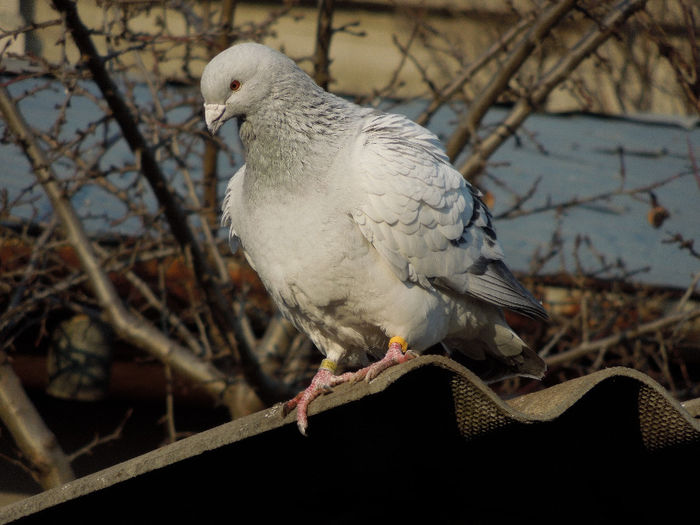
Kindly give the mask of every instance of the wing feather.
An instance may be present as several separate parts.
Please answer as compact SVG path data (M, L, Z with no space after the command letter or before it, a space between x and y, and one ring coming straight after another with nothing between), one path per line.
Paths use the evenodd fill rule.
M351 214L363 234L385 259L398 278L429 288L440 286L536 317L547 317L540 304L513 276L502 261L503 253L493 228L491 214L481 200L480 192L467 183L451 165L435 135L402 116L377 112L369 116L355 144L352 160L356 170L356 179L364 199Z
M245 174L245 165L243 165L228 182L222 206L221 226L229 226L229 245L233 254L237 251L240 243L240 240L235 230L234 218L242 196L243 181Z

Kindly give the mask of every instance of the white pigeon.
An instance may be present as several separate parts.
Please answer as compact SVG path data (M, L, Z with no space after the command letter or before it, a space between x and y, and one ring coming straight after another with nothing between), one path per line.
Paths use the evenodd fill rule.
M310 386L285 406L290 410L297 407L297 422L302 433L306 433L308 403L332 386L352 378L372 378L387 367L399 363L419 353L441 342L448 350L463 352L488 380L515 374L541 378L546 365L506 324L501 308L507 308L531 317L548 318L540 303L516 280L503 262L504 256L481 196L451 165L437 136L403 116L364 108L324 91L288 57L261 44L242 42L220 53L205 67L201 82L207 128L214 134L228 119L237 119L246 162L229 181L223 205L223 224L229 225L231 250L241 247L280 311L326 355ZM379 360L355 373L334 375L337 364L368 365L368 356Z

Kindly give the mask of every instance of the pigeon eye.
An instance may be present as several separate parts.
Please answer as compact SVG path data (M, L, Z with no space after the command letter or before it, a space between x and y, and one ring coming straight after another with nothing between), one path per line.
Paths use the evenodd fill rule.
M232 80L229 87L231 91L237 91L239 90L241 86L241 82L237 80Z

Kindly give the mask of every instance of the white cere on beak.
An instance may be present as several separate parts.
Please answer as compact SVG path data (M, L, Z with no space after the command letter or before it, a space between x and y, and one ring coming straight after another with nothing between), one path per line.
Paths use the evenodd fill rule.
M225 104L208 104L204 103L206 126L212 135L216 134L216 133L223 123L222 118L226 109Z

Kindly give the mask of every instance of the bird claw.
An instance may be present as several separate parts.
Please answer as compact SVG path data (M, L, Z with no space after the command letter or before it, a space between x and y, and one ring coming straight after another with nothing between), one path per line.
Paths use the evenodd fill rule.
M310 403L319 396L330 393L335 386L347 382L354 384L363 380L370 382L386 369L417 357L415 353L409 350L404 353L400 344L392 343L385 357L373 364L354 372L349 372L334 376L331 371L323 367L318 370L308 387L283 405L283 416L286 417L292 410L297 409L297 425L302 435L307 436L306 431L308 427L308 417L307 410Z
M364 371L364 377L365 381L370 382L378 376L383 371L393 366L400 364L417 357L416 353L408 349L404 354L399 344L392 344L384 358L364 369L358 372Z
M355 384L361 382L366 377L367 371L370 367L366 367L357 371L353 373L352 372L352 376L349 382L352 384Z
M306 430L308 426L308 417L307 410L310 403L319 396L332 392L332 388L337 382L338 376L334 376L328 369L320 368L307 388L283 405L283 416L286 417L295 407L297 410L297 425L302 435L306 436Z
M285 417L295 409L298 403L301 393L300 393L292 399L282 404L282 416Z

